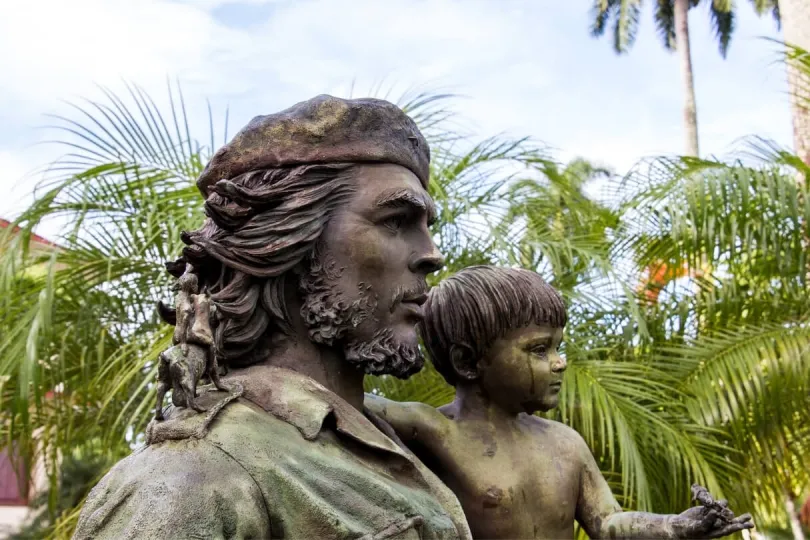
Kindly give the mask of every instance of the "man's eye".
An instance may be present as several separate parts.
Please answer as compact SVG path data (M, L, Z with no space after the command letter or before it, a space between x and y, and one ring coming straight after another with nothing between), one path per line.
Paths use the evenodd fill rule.
M405 217L401 215L396 215L398 216L393 216L386 219L383 223L386 227L393 231L398 231L402 226L405 220Z

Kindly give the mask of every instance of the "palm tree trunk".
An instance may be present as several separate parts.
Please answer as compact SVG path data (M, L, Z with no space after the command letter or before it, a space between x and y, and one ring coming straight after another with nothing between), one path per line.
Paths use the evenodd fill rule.
M685 155L699 157L696 103L691 58L689 38L688 20L689 0L674 0L674 21L676 41L676 50L679 56L684 96L684 107L683 111L686 140Z
M794 151L806 163L810 166L810 80L793 66L787 65L787 72L788 84L791 96L794 144ZM779 7L784 41L810 51L810 2L806 0L779 0Z

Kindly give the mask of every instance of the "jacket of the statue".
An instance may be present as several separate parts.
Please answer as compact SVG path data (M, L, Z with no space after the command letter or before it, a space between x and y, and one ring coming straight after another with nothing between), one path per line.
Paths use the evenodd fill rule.
M364 415L310 378L284 369L256 365L227 380L239 393L204 391L198 401L209 409L204 414L185 409L170 410L165 421L152 423L147 430L147 444L116 465L92 491L83 508L74 538L164 538L415 539L466 539L471 537L461 506L451 491L398 441L390 426L371 414Z

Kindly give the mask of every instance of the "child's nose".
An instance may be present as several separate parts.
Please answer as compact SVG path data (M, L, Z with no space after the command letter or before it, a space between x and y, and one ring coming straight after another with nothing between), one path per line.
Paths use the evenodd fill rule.
M565 371L567 367L567 363L566 358L559 354L554 354L554 356L552 359L552 366L551 364L552 371L556 373Z

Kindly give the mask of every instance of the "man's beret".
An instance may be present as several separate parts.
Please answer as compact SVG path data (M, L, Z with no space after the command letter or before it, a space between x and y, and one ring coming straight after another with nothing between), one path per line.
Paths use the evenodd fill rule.
M397 106L387 101L369 98L357 99L342 99L326 95L321 95L274 114L256 117L229 142L215 153L196 182L198 187L205 197L213 185L221 179L230 179L255 169L333 162L373 162L398 164L411 170L426 188L428 182L430 153L427 143L414 122Z

